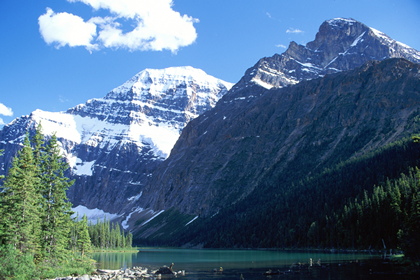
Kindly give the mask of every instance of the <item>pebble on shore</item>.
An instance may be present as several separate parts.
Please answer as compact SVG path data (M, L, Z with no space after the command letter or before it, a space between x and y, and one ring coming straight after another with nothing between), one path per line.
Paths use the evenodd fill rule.
M115 280L130 280L145 279L145 278L153 280L154 279L161 279L162 275L157 273L159 270L151 271L147 268L137 267L122 269L118 270L114 270L98 269L91 275L85 275L73 277L71 276L55 278L50 280ZM185 275L185 271L181 271L177 272L173 272L172 276L181 275Z

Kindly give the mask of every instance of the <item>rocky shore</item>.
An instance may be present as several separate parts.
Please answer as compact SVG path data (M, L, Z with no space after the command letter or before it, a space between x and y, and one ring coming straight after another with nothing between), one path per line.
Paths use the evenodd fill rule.
M174 277L178 275L185 275L185 271L181 271L177 272L173 271L171 267L164 266L156 270L151 270L146 268L138 267L116 270L112 270L98 269L90 275L75 276L59 277L50 280L114 280L129 280L148 279L152 280L170 277Z

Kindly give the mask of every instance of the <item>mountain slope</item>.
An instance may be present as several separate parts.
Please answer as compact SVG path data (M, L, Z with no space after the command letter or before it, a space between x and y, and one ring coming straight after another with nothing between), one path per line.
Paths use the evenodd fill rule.
M303 47L293 42L285 53L262 59L253 67L247 70L244 76L218 103L214 108L189 123L181 135L169 158L156 168L140 199L126 205L125 212L129 213L124 220L125 225L136 232L139 238L145 238L160 234L158 228L167 227L167 223L175 213L194 221L199 217L208 217L248 197L263 182L269 185L279 177L290 183L307 175L342 160L359 155L403 137L411 132L403 127L415 114L417 103L405 100L401 106L410 109L399 112L397 107L392 109L392 104L404 101L392 97L394 91L409 91L409 86L401 85L397 79L390 88L382 85L395 78L388 75L387 71L398 72L403 76L410 73L411 63L400 61L378 67L375 63L365 65L368 61L399 57L418 63L420 56L418 51L392 39L380 32L352 19L338 18L326 21L322 24L314 40ZM150 228L149 218L166 222L156 228ZM355 67L362 67L357 74L349 72L335 79L331 78ZM298 83L314 79L322 84ZM379 89L390 95L381 100ZM346 83L340 83L346 75L350 75ZM418 89L413 89L415 100ZM373 72L377 77L371 78Z
M67 195L74 205L82 205L92 209L97 208L116 214L130 197L135 198L141 191L142 186L155 166L168 156L181 131L189 121L205 111L213 107L220 97L226 93L232 85L208 75L201 70L190 67L175 67L160 70L147 69L139 73L122 85L114 89L103 98L92 99L65 112L48 112L37 110L30 115L19 118L3 128L0 133L0 147L6 150L4 170L7 170L11 157L21 141L27 130L33 130L36 125L41 123L45 135L56 134L71 167L71 177L77 180Z
M420 52L390 38L385 34L352 19L337 18L323 22L314 41L302 46L292 42L285 53L262 59L253 67L247 70L244 76L218 103L216 107L189 123L181 135L169 158L157 167L139 200L126 206L125 212L130 214L124 221L142 237L153 236L154 230L145 227L142 223L158 213L163 220L165 215L162 211L172 209L191 218L212 216L227 206L234 204L246 198L261 184L276 181L278 177L290 182L350 157L359 155L403 137L412 132L405 127L417 110L417 76L413 77L410 69L418 66L403 60L380 64L367 62L395 57L407 59L415 63L420 62ZM408 95L410 99L398 98L395 92ZM363 67L354 72L342 73L356 67ZM317 82L298 84L303 81L313 79ZM413 89L404 83L414 83ZM151 215L142 216L149 211L153 211ZM406 109L401 111L398 106Z
M192 216L208 217L216 214L223 209L246 198L261 186L292 184L309 175L407 136L417 131L413 125L420 112L420 65L401 59L391 59L380 62L371 62L355 70L329 75L319 79L301 82L295 86L265 91L257 98L235 100L235 102L224 102L228 97L223 97L216 107L194 120L184 129L169 158L160 165L152 175L151 183L144 189L143 195L137 202L145 208L157 209L173 209ZM258 86L244 88L240 94L249 97L262 89ZM146 237L139 227L138 236ZM275 192L276 188L271 188L269 192Z

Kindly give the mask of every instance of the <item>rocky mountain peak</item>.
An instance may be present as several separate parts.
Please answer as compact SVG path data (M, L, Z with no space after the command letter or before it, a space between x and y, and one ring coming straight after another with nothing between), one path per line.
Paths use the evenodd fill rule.
M221 80L207 74L202 70L188 66L186 67L174 67L163 69L145 69L137 74L120 86L112 90L103 98L98 98L89 100L84 104L68 110L68 113L81 115L83 116L87 115L94 116L101 120L106 120L113 123L130 124L135 123L139 124L144 123L165 123L170 125L179 130L183 128L187 122L196 117L201 113L213 107L218 100L231 88L232 84Z
M230 89L231 84L211 76L204 72L203 70L194 68L190 66L185 66L183 67L171 67L163 69L146 69L140 72L127 81L122 85L112 90L105 98L108 99L116 99L123 100L127 99L136 100L144 100L151 96L160 96L168 92L173 94L180 93L172 90L180 86L188 87L192 86L196 89L214 87L225 88Z
M26 117L19 118L11 124L0 130L0 149L15 152L27 130L32 130L41 122L45 136L56 134L71 168L71 175L76 181L75 186L69 190L69 199L76 205L83 205L91 209L98 208L107 211L117 212L130 196L137 195L147 177L157 164L169 156L171 150L182 130L188 122L204 112L212 108L221 97L226 94L232 85L207 74L204 71L187 66L162 69L147 69L138 73L122 85L112 90L103 98L93 98L64 112L49 112L38 110ZM5 165L3 171L7 171L13 152L7 152L3 158Z
M308 48L314 52L319 54L320 59L319 62L320 66L327 67L330 62L339 55L345 53L350 47L355 46L364 34L369 31L369 27L355 20L351 19L336 18L331 20L325 21L320 27L314 41L307 43L306 48Z
M282 87L295 84L303 80L308 80L324 76L324 75L353 69L362 65L368 61L375 60L383 60L389 58L404 58L413 62L420 63L420 52L410 47L391 38L385 34L353 19L339 18L335 18L322 23L316 36L314 41L309 42L305 45L300 45L295 42L291 42L287 50L282 54L276 54L271 57L266 57L257 62L254 66L247 70L245 75L234 88L235 90L256 84L268 89L275 87Z

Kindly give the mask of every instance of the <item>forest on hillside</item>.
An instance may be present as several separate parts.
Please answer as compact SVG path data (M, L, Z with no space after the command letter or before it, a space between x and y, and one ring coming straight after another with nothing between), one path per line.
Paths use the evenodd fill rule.
M272 181L263 184L244 200L228 207L213 217L206 219L200 219L191 227L176 231L176 235L168 239L161 235L146 240L138 239L139 244L154 244L178 246L186 244L200 245L210 248L312 248L363 249L387 250L392 249L403 250L408 256L419 259L420 239L418 235L420 228L420 171L415 167L420 166L420 144L417 136L392 143L382 148L325 169L319 173L296 180L285 181L278 177L277 184Z

